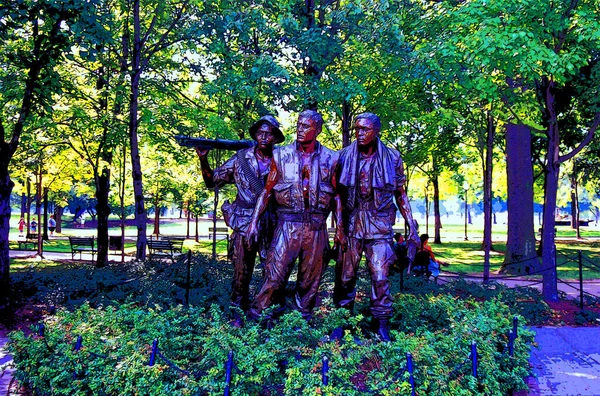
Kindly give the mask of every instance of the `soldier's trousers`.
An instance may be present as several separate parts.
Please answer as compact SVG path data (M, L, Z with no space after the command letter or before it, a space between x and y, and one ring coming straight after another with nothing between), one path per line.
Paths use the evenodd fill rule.
M353 309L356 293L356 285L358 274L358 267L364 251L371 278L371 314L377 319L389 319L392 315L392 298L390 292L390 284L388 278L389 269L396 259L392 239L364 239L348 238L348 250L342 254L342 259L336 265L336 275L334 291L334 303L339 307Z
M254 242L250 248L245 245L246 241L246 236L234 230L230 238L229 252L228 253L234 268L234 273L232 282L231 305L240 307L245 312L249 307L249 288L252 278L257 254L259 250L259 244Z
M309 319L312 311L316 304L318 289L323 272L327 264L324 259L325 251L329 247L327 233L325 225L316 230L311 229L311 222L301 222L280 220L275 230L271 246L268 252L265 267L264 283L255 298L250 309L250 314L256 317L261 314L263 310L275 304L281 304L284 298L285 288L296 259L298 259L298 271L294 302L296 309L300 311L305 319Z

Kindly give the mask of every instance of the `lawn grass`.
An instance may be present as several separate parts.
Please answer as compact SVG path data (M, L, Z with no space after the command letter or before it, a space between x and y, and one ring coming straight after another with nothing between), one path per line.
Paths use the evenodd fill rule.
M467 226L468 241L464 240L465 233L464 224L450 224L444 224L441 233L442 244L431 244L436 257L451 264L446 270L463 274L479 275L483 273L484 253L482 249L483 225L476 223ZM577 279L579 275L577 258L578 250L582 251L584 267L583 272L583 279L600 279L600 227L581 227L582 240L574 239L576 231L566 226L558 226L557 231L556 247L557 249L558 275L560 279ZM97 230L90 228L77 228L63 227L63 233L44 242L44 250L48 252L57 252L70 253L70 247L67 235L93 236ZM490 272L496 274L503 262L506 249L506 225L497 224L492 227L493 250L490 257ZM208 219L201 219L199 223L199 234L205 236L195 243L193 235L184 242L184 250L203 253L208 255L212 254L212 241L206 238L209 229L213 223ZM187 235L187 226L185 219L165 219L160 225L161 235ZM125 252L129 255L135 255L135 245L134 238L137 232L136 227L126 227ZM217 254L222 258L228 253L224 239L217 242ZM120 235L120 228L110 228L109 235ZM195 222L190 222L190 232L195 234ZM10 249L18 249L15 239L10 244ZM433 242L433 227L429 226L429 233ZM148 233L153 230L152 224L148 224ZM223 222L219 221L217 227L223 227ZM420 232L427 232L422 224Z
M557 257L557 271L559 279L578 279L579 275L578 252L582 251L583 279L600 279L600 241L581 240L583 241L556 239ZM483 273L484 253L481 246L481 241L452 241L440 244L432 244L432 249L438 258L451 264L446 269L453 272L476 275ZM490 270L492 274L497 273L503 263L506 246L506 242L497 242L493 244L494 250L490 255ZM531 278L540 277L539 275Z

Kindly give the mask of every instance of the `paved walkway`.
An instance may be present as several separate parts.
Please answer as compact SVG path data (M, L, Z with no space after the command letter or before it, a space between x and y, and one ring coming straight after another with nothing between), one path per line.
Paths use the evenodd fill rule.
M12 248L9 252L9 258L29 258L37 260L42 260L37 255L36 251L26 250L12 250ZM73 255L72 257L71 253L59 252L48 252L44 251L43 254L44 259L51 260L72 260ZM81 256L81 260L78 252L75 256L75 260L88 261L92 261L92 255L84 253ZM108 260L110 261L121 262L121 254L108 254ZM128 255L124 256L125 261L130 261L134 259L134 256ZM98 256L94 255L94 259Z
M541 280L534 280L524 277L520 278L514 277L508 277L504 275L497 275L493 274L489 277L491 281L496 281L510 287L532 287L542 291L542 285ZM579 301L580 289L579 281L572 280L574 281L562 281L558 282L558 290L564 292L567 296L569 298ZM600 298L600 280L596 279L597 280L583 280L583 286L584 294L586 293L594 296ZM442 272L438 279L439 283L450 281L458 278L458 276L445 274ZM459 276L462 279L482 283L482 278L480 277Z
M596 396L600 395L600 341L600 326L598 327L563 327L559 328L549 327L532 328L536 333L535 339L540 348L533 348L530 362L534 376L529 378L529 395L573 395Z
M8 342L8 338L3 335L0 338L0 396L8 395L9 389L10 384L12 380L14 369L10 365L12 362L12 357L8 355L5 349L6 343Z

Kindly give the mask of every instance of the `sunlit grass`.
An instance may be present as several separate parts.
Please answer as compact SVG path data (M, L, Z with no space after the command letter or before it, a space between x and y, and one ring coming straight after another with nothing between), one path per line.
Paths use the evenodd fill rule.
M433 250L437 257L449 263L448 271L464 274L478 275L483 273L484 253L482 247L483 228L481 224L467 224L468 240L464 240L465 233L464 224L445 224L442 218L441 244L432 244ZM584 279L600 279L600 227L581 227L582 240L575 240L575 230L565 226L558 226L556 244L557 250L558 274L560 279L577 279L579 275L577 256L580 249L582 253L584 269L583 274ZM490 270L492 274L497 273L504 261L504 253L506 249L506 224L497 224L492 226L493 251L490 256ZM212 227L213 222L202 218L198 232L203 236L195 243L195 221L190 222L190 238L186 239L183 249L212 255L212 239L207 239L208 227ZM70 253L70 247L67 235L93 235L95 230L87 228L65 228L64 233L44 242L44 251ZM160 225L161 235L187 235L187 225L185 219L169 219ZM135 227L128 227L125 248L127 255L135 255ZM224 257L227 253L227 245L225 239L219 239L216 246L217 255ZM120 228L110 228L109 235L120 235ZM429 226L430 242L433 242L433 221ZM11 241L10 249L18 249L16 241ZM153 232L153 225L148 223L148 232ZM422 223L420 233L426 232L426 227ZM223 223L219 220L217 227L224 227Z

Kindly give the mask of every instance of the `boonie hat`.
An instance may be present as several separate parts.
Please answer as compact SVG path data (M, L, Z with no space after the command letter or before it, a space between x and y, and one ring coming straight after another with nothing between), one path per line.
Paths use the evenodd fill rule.
M276 120L274 116L270 115L263 116L251 126L249 130L251 136L255 141L255 134L258 129L262 124L266 123L272 126L273 130L274 142L275 144L283 142L285 139L283 134L280 129L280 123Z

